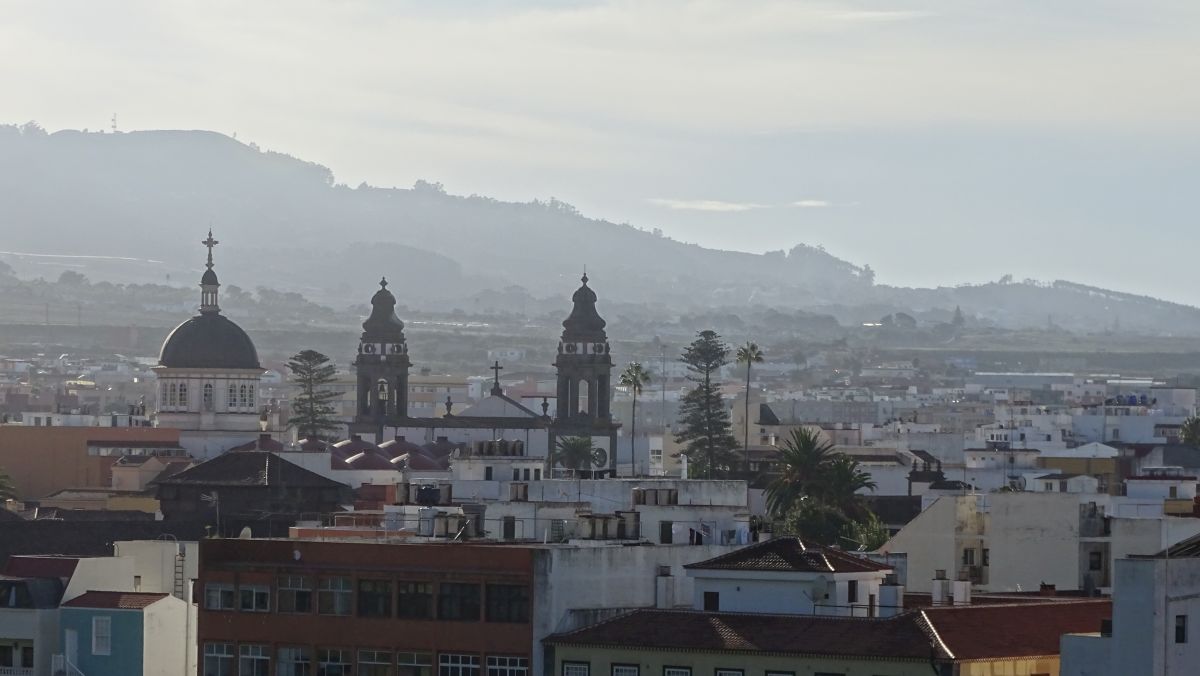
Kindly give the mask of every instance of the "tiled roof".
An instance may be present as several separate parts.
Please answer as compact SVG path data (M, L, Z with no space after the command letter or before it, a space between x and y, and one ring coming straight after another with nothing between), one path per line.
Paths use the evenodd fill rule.
M641 609L579 630L553 635L545 639L546 643L619 648L767 652L799 655L853 656L877 656L898 659L927 660L948 655L938 653L935 644L912 614L887 619L841 618L805 615L786 615L731 613Z
M3 575L15 577L38 578L42 577L69 578L73 575L78 562L77 558L51 556L11 556L2 571Z
M168 478L155 480L159 486L186 485L213 486L267 486L283 484L292 487L330 487L345 488L344 484L329 479L265 451L243 451L226 453L194 466Z
M880 658L937 661L992 659L1059 655L1059 640L1063 634L1099 631L1101 620L1111 618L1111 600L1094 600L930 608L910 611L888 619L846 618L824 616L729 613L670 610L637 610L578 630L556 634L545 639L546 643L633 649L651 648L686 651L750 651L782 654Z
M1093 599L1084 601L1053 601L1041 604L1026 603L960 606L939 606L919 611L950 654L959 660L1059 655L1059 638L1065 633L1099 632L1102 620L1112 618L1112 605L1110 599Z
M798 537L779 537L742 548L706 561L685 565L686 569L709 570L731 570L754 571L835 573L886 571L893 568L836 549L811 543L805 543Z
M140 610L168 596L166 593L148 593L97 591L88 591L83 594L62 604L62 607L77 608Z

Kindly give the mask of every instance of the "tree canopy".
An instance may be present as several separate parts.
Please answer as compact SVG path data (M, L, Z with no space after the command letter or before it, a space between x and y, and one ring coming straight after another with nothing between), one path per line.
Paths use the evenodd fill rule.
M720 478L727 475L736 463L736 456L733 451L738 445L731 432L730 416L721 395L720 384L714 381L714 375L728 363L729 347L715 331L706 330L698 332L696 339L684 349L681 359L688 367L688 379L697 385L682 397L679 415L681 429L675 436L675 441L684 445L683 453L689 461L689 477Z
M340 428L342 424L336 417L336 410L332 403L339 393L324 387L335 380L336 368L327 356L314 350L304 350L291 357L287 365L290 372L290 382L300 390L292 403L293 414L288 423L298 428L299 436L325 438L331 432Z

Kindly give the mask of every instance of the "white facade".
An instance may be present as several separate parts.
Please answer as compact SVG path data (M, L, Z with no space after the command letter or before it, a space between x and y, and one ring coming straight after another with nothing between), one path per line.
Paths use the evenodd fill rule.
M693 578L693 609L705 611L705 594L715 594L720 612L762 613L869 617L878 607L881 587L885 576L884 572L832 573L744 571L736 570L703 570L691 569L686 573Z
M157 426L180 429L180 443L194 458L209 459L234 446L254 440L260 431L260 414L259 387L262 371L257 369L239 369L219 370L154 367L157 378Z

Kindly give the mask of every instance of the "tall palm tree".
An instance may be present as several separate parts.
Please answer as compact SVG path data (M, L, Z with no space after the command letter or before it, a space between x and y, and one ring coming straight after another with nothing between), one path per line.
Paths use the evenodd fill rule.
M621 385L629 389L633 397L630 434L631 442L631 469L635 464L636 420L636 409L639 395L642 393L644 386L650 382L651 376L643 367L641 363L636 361L630 363L620 375L619 381Z
M753 364L764 362L764 353L758 345L751 341L747 341L744 345L739 347L736 352L736 363L746 365L746 378L744 422L744 457L747 471L749 467L749 457L748 439L751 422L749 418L750 398L751 370Z
M577 476L581 470L591 465L593 457L593 451L590 437L566 437L558 440L551 465L558 464L564 468L571 470L573 476Z
M1181 440L1184 444L1195 447L1200 447L1200 417L1196 416L1190 416L1182 423L1180 431Z
M793 429L779 452L779 473L766 487L766 501L768 509L773 516L782 517L798 506L804 498L819 492L819 484L825 469L834 455L833 444L820 438L819 433L807 428Z

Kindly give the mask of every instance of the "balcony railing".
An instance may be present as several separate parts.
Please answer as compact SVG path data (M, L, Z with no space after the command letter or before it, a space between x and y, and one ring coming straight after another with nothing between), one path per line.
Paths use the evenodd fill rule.
M0 666L0 676L33 676L36 671L32 668L5 666Z

